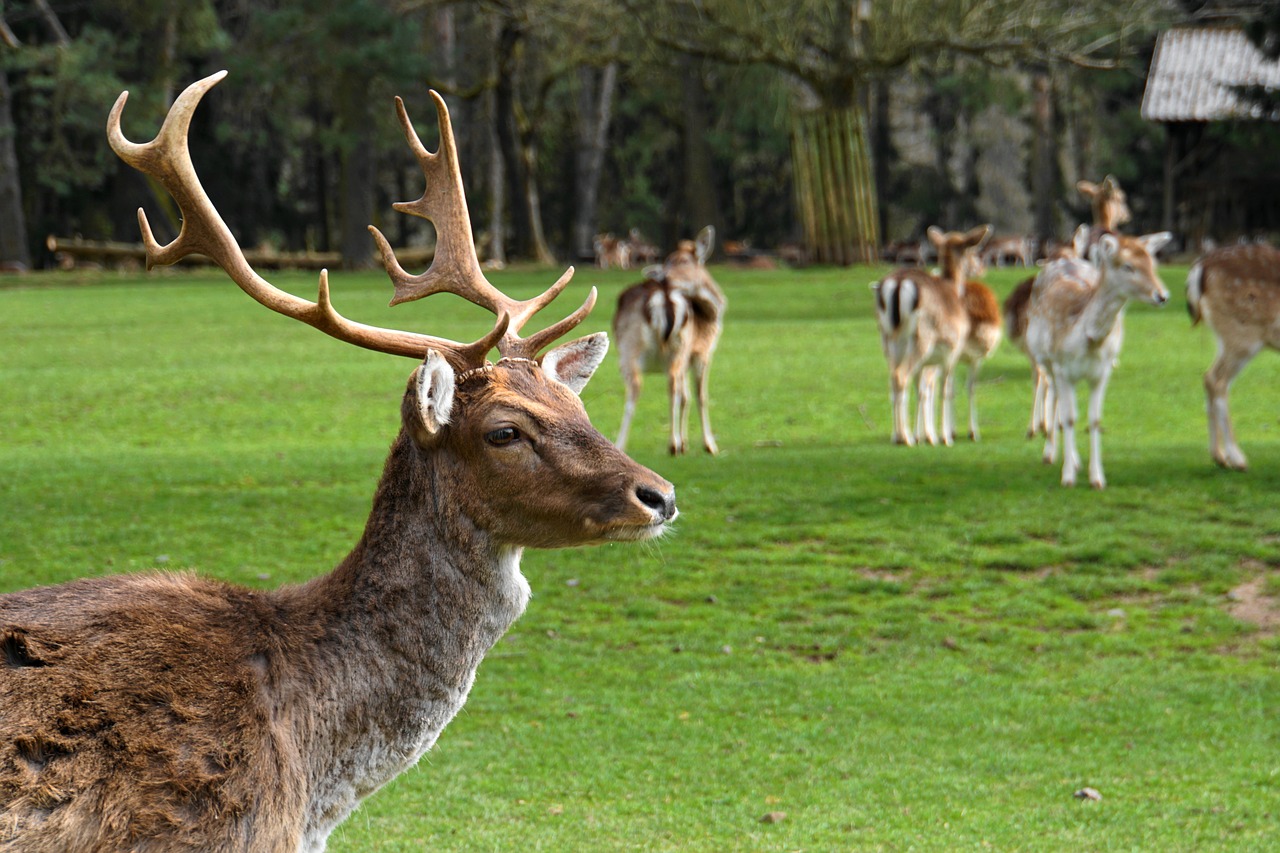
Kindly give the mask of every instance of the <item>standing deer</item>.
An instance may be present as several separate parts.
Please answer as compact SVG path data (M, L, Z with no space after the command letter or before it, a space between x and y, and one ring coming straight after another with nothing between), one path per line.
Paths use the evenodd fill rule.
M1077 182L1077 190L1090 202L1092 213L1092 228L1082 225L1078 227L1070 244L1046 251L1044 263L1071 258L1087 258L1102 234L1114 231L1131 220L1131 214L1127 204L1127 197L1114 176L1108 175L1098 184L1083 180ZM1054 404L1048 376L1040 365L1036 364L1026 344L1024 336L1027 324L1026 311L1037 276L1032 276L1019 283L1003 303L1007 335L1031 360L1034 388L1032 411L1026 435L1030 439L1039 433L1048 436L1053 427Z
M970 332L971 322L962 297L955 284L916 268L899 268L872 285L882 346L889 367L892 422L891 440L896 444L914 445L917 439L910 430L909 407L911 386L920 382L921 371L932 366L939 367L943 393L942 416L942 440L949 445L954 442L953 409L953 375ZM918 409L930 404L927 398L916 402ZM925 439L933 443L937 439L926 434ZM927 419L931 428L933 419L930 414Z
M138 211L150 268L198 252L215 260L246 293L267 307L357 346L419 360L401 404L402 426L390 450L363 536L333 572L300 585L260 592L186 574L150 573L88 579L0 596L0 641L6 664L0 674L0 850L45 853L72 851L323 851L330 833L365 797L419 760L464 703L482 658L525 608L531 589L518 568L523 551L658 537L676 516L672 485L625 456L593 428L577 395L605 354L608 338L602 332L541 352L586 317L596 294L571 316L528 338L518 336L526 322L565 288L573 268L539 297L516 302L486 281L476 258L447 108L433 91L442 137L436 154L423 148L398 98L399 119L428 185L421 199L394 208L433 221L439 237L435 258L426 273L409 276L378 229L370 228L395 289L393 305L446 290L497 314L493 329L473 344L358 324L335 312L323 271L315 303L277 289L254 271L203 189L190 159L186 137L193 112L204 94L226 75L222 71L189 86L173 104L155 140L141 145L125 139L119 124L128 93L120 95L107 122L110 145L123 160L163 184L182 210L178 239L161 247ZM494 364L485 359L494 346L502 357Z
M711 360L722 330L726 298L704 265L714 246L715 229L707 225L693 241L683 240L661 267L646 269L646 280L623 290L612 322L626 394L623 417L616 444L620 448L625 448L645 372L664 372L668 379L671 433L669 449L673 455L686 452L689 409L689 371L694 374L704 449L714 455L718 450L710 424L708 383Z
M1026 433L1028 440L1039 434L1047 436L1053 427L1053 416L1054 402L1049 387L1048 375L1032 356L1025 337L1028 319L1027 308L1037 276L1029 276L1016 286L1003 303L1006 336L1026 355L1030 363L1034 387L1033 406ZM1090 233L1089 226L1082 225L1077 228L1072 243L1059 245L1052 248L1045 258L1044 263L1078 258L1083 251Z
M1202 320L1212 329L1217 342L1217 356L1204 376L1210 455L1221 466L1242 471L1247 469L1247 460L1236 441L1230 417L1228 397L1231 384L1253 357L1265 347L1280 349L1280 250L1264 245L1253 244L1227 247L1211 251L1197 260L1189 272L1187 282L1187 306L1194 325Z
M978 253L991 232L991 225L983 225L966 232L945 232L931 225L927 232L930 241L936 246L943 279L951 284L960 295L969 320L969 329L959 358L968 365L967 392L969 407L969 437L975 441L979 440L976 398L976 384L981 365L999 345L1002 335L1000 307L993 292L984 284L969 278L984 274L984 262ZM936 383L936 368L927 368L920 373L917 410L917 440L921 440L921 433L930 444L936 444L934 394Z
M1097 266L1070 259L1047 264L1036 279L1028 308L1027 344L1037 364L1046 370L1056 405L1056 428L1049 430L1043 461L1051 464L1056 457L1056 437L1060 428L1063 442L1062 485L1073 486L1080 463L1074 432L1077 410L1074 383L1083 380L1089 383L1090 484L1099 490L1106 486L1101 457L1101 420L1104 394L1123 341L1123 313L1127 302L1134 298L1159 306L1168 301L1168 292L1156 273L1156 253L1172 237L1167 231L1135 238L1108 233L1101 235L1092 253Z
M1107 175L1101 182L1096 184L1085 180L1077 181L1076 189L1090 201L1094 228L1100 231L1114 231L1131 220L1131 215L1126 195L1113 175Z

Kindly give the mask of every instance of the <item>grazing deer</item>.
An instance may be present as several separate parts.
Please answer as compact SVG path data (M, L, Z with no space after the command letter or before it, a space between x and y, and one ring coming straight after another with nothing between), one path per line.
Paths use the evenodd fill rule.
M647 239L641 230L637 227L633 227L629 230L626 242L630 265L640 267L659 262L661 255L659 248Z
M984 263L979 251L991 232L991 225L983 225L966 232L944 232L932 225L927 231L927 236L937 249L942 279L950 283L960 295L969 320L969 329L960 358L968 366L967 389L969 408L969 437L975 441L979 440L976 398L976 383L981 366L999 344L1002 334L1000 308L995 296L988 286L971 278L985 274ZM935 429L935 393L937 367L921 370L918 387L917 416L917 440L926 440L931 444L937 444Z
M686 452L689 408L689 372L694 373L704 449L713 455L718 452L709 417L708 379L712 357L721 333L726 300L722 291L706 270L705 263L714 246L714 227L706 226L693 241L683 240L661 267L646 269L646 280L623 290L612 322L626 394L623 417L616 444L624 449L645 372L664 372L668 379L671 433L669 449L673 455Z
M596 266L601 269L608 269L612 267L623 270L630 269L630 247L627 241L618 239L612 234L605 233L596 235L593 242Z
M395 289L393 305L446 290L497 314L494 329L472 344L364 325L339 316L330 300L325 272L314 303L277 289L255 273L204 191L190 160L186 133L198 102L226 74L222 71L188 87L175 102L154 141L139 145L124 138L119 125L128 92L119 96L107 122L110 145L123 160L163 184L182 210L178 239L161 247L138 211L149 267L199 252L215 260L246 293L267 307L357 346L419 360L401 404L402 425L390 451L362 538L332 573L273 591L246 589L188 574L149 573L87 579L0 596L0 727L0 849L18 851L323 851L330 833L365 797L419 760L464 703L482 658L524 609L531 591L518 566L525 547L553 548L657 537L677 515L671 484L627 458L591 426L578 395L605 354L607 339L602 332L541 352L589 313L595 293L571 316L528 338L518 336L526 322L566 287L573 268L541 295L523 302L509 298L486 281L477 263L447 108L433 91L442 136L438 153L425 150L397 98L400 122L427 180L423 198L394 208L433 221L439 240L432 266L420 276L406 274L380 231L370 228ZM495 346L501 360L485 360Z
M1007 265L1014 265L1026 267L1031 266L1033 253L1030 240L1024 236L1006 235L991 238L982 250L981 259L987 266L1001 268Z
M1204 376L1210 455L1221 466L1242 471L1247 469L1247 460L1236 441L1230 417L1228 397L1231 384L1253 357L1265 347L1280 349L1280 250L1264 245L1254 244L1227 247L1210 251L1196 261L1189 272L1187 282L1187 306L1194 325L1202 320L1211 328L1217 341L1218 355Z
M1170 296L1156 272L1155 254L1172 236L1166 231L1141 237L1102 234L1092 252L1096 266L1069 259L1048 264L1037 277L1028 306L1027 344L1037 363L1047 371L1056 405L1055 428L1049 430L1043 461L1051 464L1056 457L1056 437L1060 428L1063 442L1062 485L1073 487L1080 464L1074 433L1077 410L1074 383L1083 380L1089 383L1090 483L1097 490L1106 487L1101 457L1101 420L1104 394L1123 341L1123 311L1129 299L1138 299L1160 307Z

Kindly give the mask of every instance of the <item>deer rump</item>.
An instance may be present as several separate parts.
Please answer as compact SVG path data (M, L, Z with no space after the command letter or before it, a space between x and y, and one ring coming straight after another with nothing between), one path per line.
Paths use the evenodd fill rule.
M684 347L693 341L686 331L697 326L712 326L717 322L720 306L714 298L692 283L664 279L650 279L626 289L620 296L615 318L620 319L629 315L642 315L646 340L644 350L649 354L659 356L645 364L645 369L656 368L668 362Z

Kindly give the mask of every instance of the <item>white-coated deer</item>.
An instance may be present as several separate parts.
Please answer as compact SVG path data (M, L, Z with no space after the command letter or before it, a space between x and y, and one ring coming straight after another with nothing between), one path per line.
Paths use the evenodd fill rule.
M1167 231L1135 238L1108 233L1101 236L1092 251L1096 267L1073 259L1051 262L1038 275L1029 300L1026 342L1034 360L1047 372L1056 406L1056 428L1049 430L1043 460L1050 465L1056 457L1056 436L1061 429L1063 446L1062 485L1074 486L1080 462L1074 432L1077 413L1075 384L1082 380L1089 384L1090 484L1099 489L1106 487L1101 456L1101 424L1103 397L1123 341L1123 313L1129 299L1138 299L1160 307L1168 300L1168 292L1157 274L1155 256L1171 236Z
M984 262L978 253L991 231L991 225L982 225L965 232L945 232L932 225L927 231L927 236L937 249L942 278L951 284L960 295L969 320L969 327L960 358L968 366L967 389L969 408L969 437L976 442L980 438L977 413L976 386L981 365L999 345L1002 335L1000 307L992 290L984 284L971 278L985 274ZM935 394L937 368L925 368L920 374L918 392L916 438L936 445L935 418Z
M201 186L186 147L190 118L202 96L226 74L222 71L190 86L177 99L152 143L130 143L119 129L127 92L118 98L107 125L111 146L126 162L162 183L182 209L178 239L161 247L138 211L149 264L170 264L195 251L213 258L240 287L263 305L359 347L419 359L401 405L402 427L391 448L363 535L349 555L330 573L298 586L262 592L183 574L150 573L93 578L0 596L0 850L45 853L73 851L322 851L330 833L366 796L420 759L465 701L481 659L524 609L530 593L519 567L522 550L655 538L676 515L672 486L623 454L592 427L577 395L608 348L603 332L541 352L583 319L594 303L594 292L575 314L526 339L518 335L527 320L565 288L572 269L543 294L523 302L509 298L485 280L476 258L447 110L433 92L442 134L438 152L425 150L398 100L399 118L428 184L422 198L395 209L432 220L439 238L432 266L420 276L406 274L383 236L371 227L399 303L444 291L454 293L498 315L493 329L473 344L368 326L344 319L333 309L324 272L315 304L277 289L254 272ZM501 360L485 360L495 346Z
M1217 356L1204 377L1210 455L1221 466L1242 471L1247 469L1247 459L1237 443L1230 417L1228 397L1232 381L1264 346L1280 350L1280 250L1265 245L1253 244L1226 247L1209 252L1197 260L1189 272L1187 282L1187 306L1194 325L1202 320L1210 327L1217 341Z
M1114 176L1108 175L1099 183L1082 180L1077 182L1077 190L1090 202L1093 221L1092 228L1082 225L1076 230L1071 243L1046 252L1044 262L1086 257L1092 247L1103 233L1115 230L1130 220L1131 214L1127 204L1127 198ZM1052 428L1054 404L1048 376L1031 355L1024 338L1027 322L1026 311L1037 276L1032 276L1019 283L1003 303L1007 337L1025 353L1031 362L1034 390L1032 410L1026 435L1029 439L1039 434L1048 435Z
M616 443L619 448L625 448L645 372L663 372L668 378L671 434L669 449L672 454L683 454L688 447L687 430L690 404L689 373L693 374L701 423L703 444L709 454L719 452L710 424L708 383L711 361L722 329L726 298L705 267L714 244L715 229L707 225L693 241L683 240L662 266L646 269L646 280L624 290L619 297L613 327L626 394L623 417Z

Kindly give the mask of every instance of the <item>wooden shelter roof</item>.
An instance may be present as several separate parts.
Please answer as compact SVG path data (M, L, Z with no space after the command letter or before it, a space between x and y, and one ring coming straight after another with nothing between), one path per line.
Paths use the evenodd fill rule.
M1196 122L1238 119L1280 118L1264 115L1262 108L1241 99L1232 87L1260 85L1270 90L1280 90L1280 62L1268 61L1240 29L1223 27L1181 27L1167 30L1159 36L1147 81L1141 111L1144 119L1160 122Z

